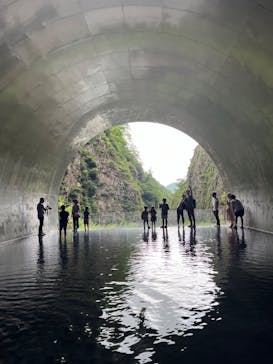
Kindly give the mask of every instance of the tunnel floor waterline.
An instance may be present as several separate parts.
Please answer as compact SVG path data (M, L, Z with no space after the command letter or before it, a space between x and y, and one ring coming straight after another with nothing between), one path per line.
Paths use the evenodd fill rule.
M143 236L142 229L98 230L73 235L69 233L66 241L60 240L57 233L50 234L39 241L38 237L33 237L0 247L0 362L13 363L179 363L183 361L191 363L225 363L236 362L245 363L270 362L272 357L273 327L272 307L273 303L273 236L247 230L232 231L225 227L197 227L196 232L188 228L169 227L167 237L159 227L156 235Z

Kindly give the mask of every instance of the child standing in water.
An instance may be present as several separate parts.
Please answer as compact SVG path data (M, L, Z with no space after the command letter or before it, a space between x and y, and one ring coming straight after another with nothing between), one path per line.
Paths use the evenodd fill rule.
M90 213L89 212L89 208L87 207L85 207L84 214L84 228L86 232L88 230L89 232L89 217Z

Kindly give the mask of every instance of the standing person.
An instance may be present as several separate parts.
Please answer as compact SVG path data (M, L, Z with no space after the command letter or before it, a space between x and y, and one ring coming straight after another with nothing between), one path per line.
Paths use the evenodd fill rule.
M66 238L67 225L68 223L69 214L65 209L65 205L62 205L61 208L61 210L59 214L59 221L60 237L61 237L62 228L64 231L64 237Z
M152 232L153 230L155 231L157 216L157 211L156 211L154 206L152 206L150 212L151 218Z
M177 223L179 228L180 226L180 217L181 217L183 228L184 226L184 210L186 209L185 198L186 200L186 196L184 193L181 198L181 200L177 208Z
M46 234L43 232L44 218L44 214L47 210L47 208L45 208L43 204L44 204L44 198L41 197L39 203L37 205L37 213L39 221L39 229L38 234L39 236L43 236Z
M79 227L80 208L78 204L78 200L76 199L74 199L73 202L72 210L73 224L73 231L76 232Z
M232 194L231 197L231 204L232 210L235 216L235 223L234 228L237 229L237 225L238 217L242 218L241 219L241 228L243 229L244 225L243 227L244 220L243 219L244 213L244 209L243 205L240 200L236 199L236 196Z
M147 228L150 229L148 218L149 210L148 212L148 207L146 206L144 206L144 210L142 212L141 217L143 221L143 226L145 231L146 230L146 226L147 224Z
M235 218L233 210L231 204L231 198L232 194L230 193L227 194L226 207L226 212L227 220L230 221L230 226L228 227L232 228L235 224Z
M212 210L214 215L216 219L217 226L220 226L219 211L219 199L217 198L217 194L218 193L214 192L212 194Z
M169 205L165 202L167 201L166 198L163 198L162 202L164 203L160 204L161 212L162 221L162 225L161 228L167 228L168 222L168 215Z
M195 215L194 210L196 206L196 202L193 196L191 187L190 186L186 193L186 197L185 201L186 207L188 214L188 218L189 216L190 223L189 227L191 228L195 228L196 226Z
M89 208L87 207L85 207L84 214L84 227L86 232L88 230L89 232L89 217L90 213L89 212Z

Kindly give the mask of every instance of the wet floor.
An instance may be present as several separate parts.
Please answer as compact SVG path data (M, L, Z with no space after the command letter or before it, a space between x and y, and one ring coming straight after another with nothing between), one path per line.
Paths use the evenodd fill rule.
M66 242L59 240L57 235L45 236L41 242L35 237L0 246L0 363L171 363L272 363L273 354L273 236L247 230L234 232L225 227L218 231L215 227L197 227L196 233L188 228L184 230L171 227L167 234L158 229L156 235L143 235L141 229L93 231L87 234L68 235Z

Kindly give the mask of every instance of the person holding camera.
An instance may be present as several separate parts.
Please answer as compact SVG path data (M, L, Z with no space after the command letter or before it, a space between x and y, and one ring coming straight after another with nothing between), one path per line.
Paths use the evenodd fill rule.
M43 231L44 220L44 216L45 212L52 208L50 206L44 207L44 198L41 197L39 203L37 205L37 212L39 223L39 230L38 234L39 236L43 236L46 234Z

